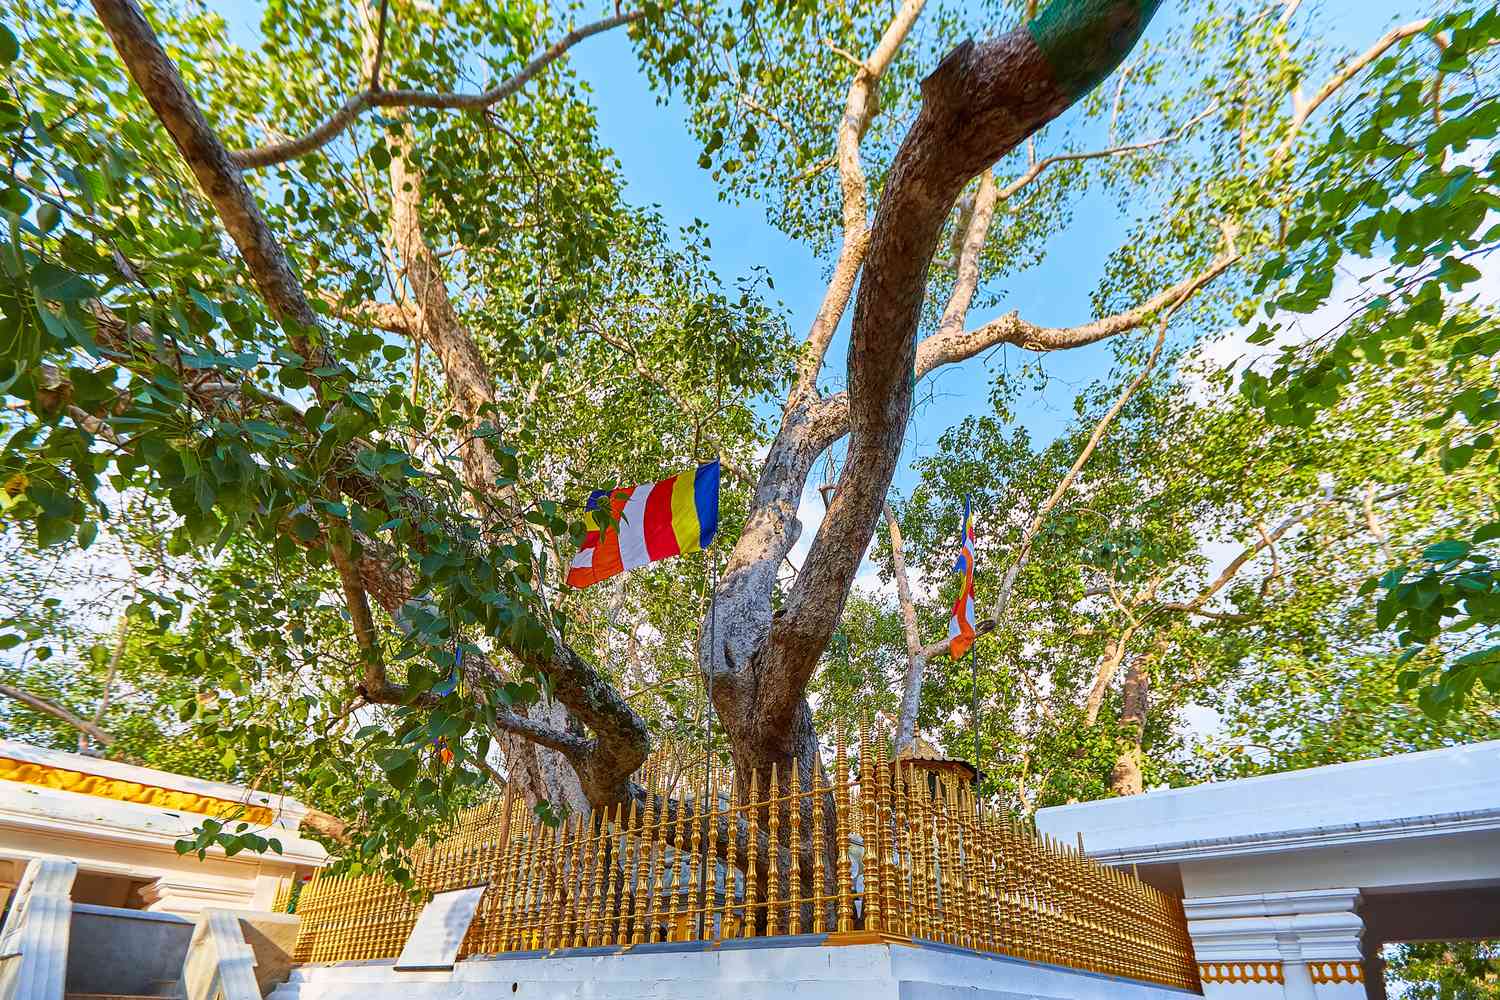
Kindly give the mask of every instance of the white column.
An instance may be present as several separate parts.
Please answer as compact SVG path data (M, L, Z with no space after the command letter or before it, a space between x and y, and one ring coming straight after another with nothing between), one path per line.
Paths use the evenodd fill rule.
M63 1000L72 915L71 891L77 871L76 862L61 858L37 858L30 861L16 889L16 897L0 934L0 1000Z
M256 964L254 952L244 939L239 914L229 910L206 907L200 915L184 962L182 982L188 1000L261 1000L262 995L255 972Z
M1319 890L1187 899L1184 906L1207 1000L1362 1000L1364 991L1360 944L1363 924L1356 912L1360 897L1359 889L1341 888Z

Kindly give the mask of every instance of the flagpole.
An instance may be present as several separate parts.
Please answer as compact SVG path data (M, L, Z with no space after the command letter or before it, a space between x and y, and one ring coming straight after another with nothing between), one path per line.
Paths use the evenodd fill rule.
M975 796L976 806L981 801L978 794L980 771L980 739L979 696L977 658L977 641L970 644L969 654L971 669L971 717L973 732L973 764L975 771Z
M715 632L718 563L716 550L705 550L705 560L711 567L709 578L708 623L709 642L708 647L710 657L705 685L705 705L704 716L705 736L703 792L696 811L700 817L705 815L705 809L712 793L711 786L713 736L712 731L713 711L712 692L714 672L712 658L716 649ZM698 898L705 901L704 912L699 914L699 940L707 940L709 907L706 896L708 866L712 863L705 849L699 873L698 888ZM709 832L706 826L701 835L702 843L706 845ZM713 810L709 809L707 815L712 822Z

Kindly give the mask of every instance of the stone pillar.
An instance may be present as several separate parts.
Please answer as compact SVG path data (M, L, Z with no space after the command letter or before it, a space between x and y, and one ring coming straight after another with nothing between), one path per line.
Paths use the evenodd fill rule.
M77 873L76 862L61 858L37 858L30 861L16 889L15 899L0 934L0 1000L63 1000L72 916L71 890Z
M1361 899L1358 888L1331 889L1189 899L1183 902L1207 1000L1363 1000L1365 993L1361 946L1363 923L1355 911Z

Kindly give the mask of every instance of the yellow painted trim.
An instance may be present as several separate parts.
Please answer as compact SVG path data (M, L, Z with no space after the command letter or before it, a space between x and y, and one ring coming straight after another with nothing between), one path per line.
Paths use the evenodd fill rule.
M228 817L263 826L274 823L274 812L266 807L178 790L162 788L110 777L65 769L43 764L0 757L0 780L14 782L165 809L199 814L220 818Z
M1284 975L1282 963L1278 961L1243 961L1241 962L1221 962L1199 963L1199 975L1202 983L1284 983Z
M1363 983L1364 979L1362 964L1357 961L1316 961L1308 963L1310 978L1314 984L1335 983Z

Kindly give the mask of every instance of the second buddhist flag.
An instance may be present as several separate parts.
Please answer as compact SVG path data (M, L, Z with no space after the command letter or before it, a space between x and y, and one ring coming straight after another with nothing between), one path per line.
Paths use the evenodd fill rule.
M717 529L720 476L720 463L716 461L655 483L592 493L585 514L586 535L582 548L571 563L566 580L569 585L582 588L651 562L708 547ZM607 502L614 523L606 527L598 514Z

